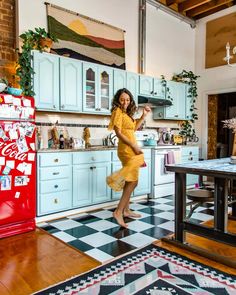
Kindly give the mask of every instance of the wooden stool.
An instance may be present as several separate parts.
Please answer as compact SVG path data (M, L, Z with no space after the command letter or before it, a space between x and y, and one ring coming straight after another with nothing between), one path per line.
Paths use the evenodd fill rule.
M214 191L209 190L205 189L196 189L194 190L190 190L186 191L186 194L187 198L192 202L188 202L187 205L190 205L190 211L187 217L185 218L189 219L193 213L195 209L202 205L204 203L214 201ZM195 206L192 206L193 205Z

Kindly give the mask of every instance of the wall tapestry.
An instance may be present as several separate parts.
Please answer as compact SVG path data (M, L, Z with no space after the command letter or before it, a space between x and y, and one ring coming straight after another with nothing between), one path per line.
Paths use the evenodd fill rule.
M236 13L232 13L213 20L206 23L206 52L205 67L208 68L215 67L223 65L226 65L226 63L223 59L226 54L226 43L229 42L231 46L231 51L236 44ZM233 54L233 59L231 59L230 63L236 63L236 56ZM231 53L232 56L232 50Z
M59 40L59 42L54 44L52 49L60 55L67 56L81 60L107 65L125 70L125 50L124 31L120 29L82 15L45 2L47 9L48 29L49 33L53 33Z

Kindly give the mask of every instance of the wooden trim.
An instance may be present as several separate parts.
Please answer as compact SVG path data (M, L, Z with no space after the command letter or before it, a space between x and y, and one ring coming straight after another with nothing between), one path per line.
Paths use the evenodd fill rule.
M19 48L19 0L15 0L15 49L18 48Z

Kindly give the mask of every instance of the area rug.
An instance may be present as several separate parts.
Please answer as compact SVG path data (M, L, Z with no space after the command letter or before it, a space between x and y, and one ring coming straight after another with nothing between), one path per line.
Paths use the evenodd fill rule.
M45 294L56 295L84 295L82 294L101 295L111 294L116 295L129 295L134 294L139 295L143 294L158 295L178 295L193 294L197 295L218 294L216 295L236 294L236 276L225 273L210 267L189 259L186 257L157 246L149 245L119 259L117 259L108 264L99 267L85 274L78 276L36 293L38 295Z

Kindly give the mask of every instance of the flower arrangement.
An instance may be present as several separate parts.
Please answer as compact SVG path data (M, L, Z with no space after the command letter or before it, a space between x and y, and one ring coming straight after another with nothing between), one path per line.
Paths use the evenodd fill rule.
M234 118L230 119L221 121L224 123L223 128L233 129L231 130L233 131L231 132L236 133L236 118Z

